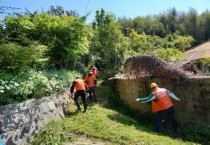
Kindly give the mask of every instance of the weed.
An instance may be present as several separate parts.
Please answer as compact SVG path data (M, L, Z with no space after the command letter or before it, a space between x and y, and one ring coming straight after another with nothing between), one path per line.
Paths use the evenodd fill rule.
M65 141L72 141L75 139L71 136L70 136L66 126L62 121L52 121L49 123L42 129L41 130L34 140L33 139L32 145L60 145Z

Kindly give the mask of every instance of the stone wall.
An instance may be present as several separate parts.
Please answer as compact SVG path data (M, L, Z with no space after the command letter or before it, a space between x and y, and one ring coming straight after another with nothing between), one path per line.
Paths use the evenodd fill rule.
M131 107L142 112L150 112L151 110L151 102L149 103L145 103L135 102L136 98L145 97L149 95L150 94L150 90L149 86L151 82L156 82L160 87L165 88L171 91L178 96L181 100L181 102L176 102L172 99L173 102L175 107L176 113L177 114L180 121L187 121L201 124L210 126L210 78L191 78L191 79L187 81L165 80L163 79L161 80L157 78L149 79L144 78L128 79L123 78L119 79L116 78L112 81L114 81L116 90L121 99L122 99Z
M2 141L6 143L6 145L21 145L30 144L32 139L34 136L43 126L45 124L51 120L60 119L65 118L66 106L68 99L68 95L64 93L65 94L59 95L54 95L40 99L37 100L33 99L17 104L13 104L2 106L0 106L0 137Z

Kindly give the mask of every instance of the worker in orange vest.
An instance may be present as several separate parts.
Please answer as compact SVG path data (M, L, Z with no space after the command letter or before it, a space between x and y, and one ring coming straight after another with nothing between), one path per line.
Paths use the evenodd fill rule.
M93 76L93 72L91 70L87 73L89 74L85 77L85 81L87 84L89 89L88 94L89 92L90 99L92 99L92 95L93 93L93 98L95 102L97 101L96 96L96 89L97 81L94 75Z
M178 101L180 101L180 99L171 92L168 90L164 88L159 88L157 84L155 83L151 83L150 87L152 91L152 92L148 97L144 98L140 98L136 99L136 101L140 101L143 103L147 102L152 101L152 111L156 113L155 123L156 129L157 132L160 133L161 127L161 123L164 118L164 117L169 116L172 120L173 125L177 132L181 131L180 130L178 126L178 122L175 117L174 107L171 100L170 101L170 97Z
M81 110L80 105L78 101L79 96L81 96L81 98L83 102L84 107L84 111L82 112L86 112L87 108L86 95L86 91L88 91L88 87L84 80L82 80L78 75L75 80L72 83L70 90L70 97L73 97L73 92L75 87L76 88L76 92L74 94L74 100L77 107L77 111Z
M99 72L97 68L93 65L91 67L91 72L92 70L93 76L94 74L97 79L99 76Z

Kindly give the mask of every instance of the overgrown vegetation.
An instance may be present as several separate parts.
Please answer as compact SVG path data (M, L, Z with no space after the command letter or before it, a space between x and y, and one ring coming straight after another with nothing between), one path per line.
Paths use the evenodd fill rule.
M68 70L73 71L75 70L83 74L87 72L87 67L95 63L105 79L112 76L117 73L122 71L122 67L126 59L132 56L143 54L155 54L167 61L179 60L183 58L183 52L192 46L207 41L210 37L210 15L209 11L204 12L199 16L194 9L189 9L188 13L179 13L173 8L163 14L153 16L141 17L139 16L133 19L122 18L116 19L113 13L108 13L103 9L96 11L96 18L92 26L84 24L87 16L81 17L74 11L65 10L59 6L55 7L51 6L49 10L40 12L27 12L5 17L0 23L0 105L3 105L22 101L33 98L38 98L52 94L63 90L68 86L70 81L80 73L65 71ZM69 134L83 134L90 138L100 138L108 141L114 144L188 144L205 143L209 142L209 130L183 125L186 128L178 135L171 132L165 132L165 136L155 134L153 131L152 115L140 114L125 106L120 100L116 99L115 94L106 85L98 87L99 104L89 103L88 112L84 114L80 113L74 114L62 121L53 121L43 128L34 140L33 144L59 144L74 139ZM73 106L69 106L69 111L74 110ZM0 11L5 9L0 6ZM136 66L130 66L131 70ZM190 142L185 142L181 140L192 141ZM151 63L154 65L159 63ZM174 138L166 137L169 136Z
M46 96L63 91L69 86L71 81L75 78L76 75L82 75L76 72L71 72L63 70L57 71L40 71L28 70L30 71L22 72L17 75L0 74L1 75L0 84L0 105L11 104L17 102L21 102L25 100L34 98L38 99L38 98Z
M97 66L103 74L103 78L108 78L117 73L122 72L123 64L128 57L139 54L146 54L155 53L166 60L171 61L178 59L182 59L182 51L186 48L190 47L194 39L190 36L181 36L175 33L166 35L165 39L154 35L148 35L145 33L138 33L135 29L129 28L126 36L123 32L122 27L113 14L107 13L103 9L96 11L96 19L91 28L85 24L85 17L80 17L72 11L64 11L62 7L50 7L50 9L46 12L23 13L11 16L6 16L0 25L1 38L0 41L0 69L1 75L0 90L1 94L0 95L1 105L17 102L32 98L39 98L62 90L64 86L63 78L60 78L50 75L50 70L60 70L64 69L71 70L76 70L84 75L87 71L87 67L93 64L97 64Z
M74 138L71 136L70 136L66 125L61 121L52 121L46 125L39 133L37 137L37 138L34 139L33 142L34 145L58 145L62 143L62 142L69 141L74 141Z
M210 134L209 129L203 129L200 127L192 128L191 125L182 124L182 131L177 134L170 128L166 125L163 126L164 131L161 135L155 133L153 121L154 117L152 113L146 114L142 114L139 112L132 110L116 97L110 86L110 84L106 85L104 83L97 88L97 94L99 99L99 103L94 103L88 100L88 111L85 113L79 112L75 112L77 108L73 105L68 106L69 113L69 117L61 121L56 121L57 125L54 120L50 126L45 126L42 131L38 134L33 142L34 145L41 143L42 140L47 140L53 131L54 132L59 128L65 128L61 131L66 133L61 136L69 136L74 137L75 134L79 135L83 135L90 139L99 138L103 140L108 144L123 144L127 145L134 144L161 144L166 145L171 144L175 145L186 144L207 144L210 139L208 134ZM58 136L60 136L60 132L58 132L53 135L57 139ZM64 139L58 144L63 144L63 142L68 142L68 140ZM49 142L50 144L54 142ZM59 124L59 127L56 126ZM77 140L76 138L73 140Z
M209 11L205 12L200 16L195 15L195 11L190 9L188 13L184 14L180 14L174 9L169 10L167 13L154 16L154 18L150 17L139 17L132 19L121 18L116 19L114 13L108 13L103 9L96 11L96 17L91 26L85 24L85 20L87 16L80 17L75 11L64 10L62 7L58 6L57 7L51 6L49 10L40 12L27 12L5 17L0 26L1 37L0 42L0 71L11 71L15 72L20 71L24 71L25 68L30 69L64 69L84 71L86 67L97 63L99 68L103 68L106 77L110 77L119 72L122 72L122 66L126 59L134 55L155 53L160 57L168 61L180 60L184 58L183 51L195 44L207 40L209 35L204 34L203 31L198 31L202 34L196 32L199 29L190 29L189 24L194 25L194 21L191 21L191 17L197 19L196 27L200 28L199 25L204 24L206 32L208 32L209 25L206 25L209 17ZM189 19L180 19L185 17ZM173 19L175 23L171 23Z
M46 63L47 59L44 55L47 48L46 46L37 44L28 46L23 46L15 44L9 43L11 44L4 44L0 45L0 58L1 62L0 69L6 71L14 72L26 70L30 68L41 68L45 66L45 61Z

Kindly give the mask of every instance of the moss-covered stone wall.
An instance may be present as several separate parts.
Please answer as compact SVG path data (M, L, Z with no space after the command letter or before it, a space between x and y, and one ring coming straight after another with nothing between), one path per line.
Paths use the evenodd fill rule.
M166 80L162 79L162 80L157 78L149 79L142 78L130 79L120 78L122 79L114 79L115 85L116 90L121 99L125 101L126 105L127 104L134 109L138 110L142 112L151 112L151 102L148 103L144 103L136 102L136 98L145 97L149 95L150 91L149 86L151 82L156 82L159 86L160 87L165 88L171 91L178 97L181 99L181 102L176 102L176 101L172 99L173 103L175 107L176 113L180 121L187 121L206 125L210 126L210 78L192 78L186 81Z

